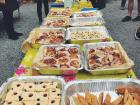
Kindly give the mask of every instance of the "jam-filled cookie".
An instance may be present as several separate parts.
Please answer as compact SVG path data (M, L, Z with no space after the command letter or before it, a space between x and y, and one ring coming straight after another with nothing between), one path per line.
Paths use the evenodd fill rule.
M47 92L40 92L36 93L36 95L35 100L38 101L48 101L49 97L49 93Z
M23 92L21 97L23 101L34 101L36 98L36 94L38 93L32 92Z
M24 90L28 92L34 92L36 87L34 83L26 83L25 87L24 85Z
M23 103L22 101L23 105L35 105L35 102L33 101L23 101Z
M43 83L36 84L36 88L35 91L38 92L43 92L48 91L48 83L41 82Z
M50 97L48 105L60 105L60 99L52 99L54 98L51 99Z
M19 91L23 90L23 89L25 85L25 83L20 81L16 81L11 84L11 89L14 90Z
M51 99L52 97L55 98L60 98L61 97L61 93L60 89L56 89L58 88L54 89L50 89L50 92L49 92Z
M2 105L23 105L23 103L21 102L14 101L10 101L8 102L4 102L4 104Z
M22 92L23 91L10 90L7 94L5 100L8 101L19 101L19 97L21 96Z
M36 101L35 104L36 105L48 105L48 101L39 101L41 102Z

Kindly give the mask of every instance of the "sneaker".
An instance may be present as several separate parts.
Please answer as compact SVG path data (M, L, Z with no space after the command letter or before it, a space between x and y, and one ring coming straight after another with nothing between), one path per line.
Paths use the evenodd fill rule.
M120 10L125 10L125 7L121 7Z
M127 16L123 18L122 21L122 22L126 22L131 21L132 17L131 19L131 16Z
M8 39L14 40L18 40L20 38L17 36L13 36L15 37L11 36L8 36Z
M137 21L140 21L140 16L138 16L131 21L135 21L133 22Z
M22 36L24 34L16 32L15 32L13 33L17 36Z
M140 28L138 28L135 34L135 39L138 40L140 39Z

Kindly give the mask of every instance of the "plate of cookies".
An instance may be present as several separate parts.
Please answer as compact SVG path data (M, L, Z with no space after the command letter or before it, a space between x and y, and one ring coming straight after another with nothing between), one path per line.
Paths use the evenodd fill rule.
M63 79L58 77L40 77L42 76L34 77L28 77L24 76L26 77L15 77L8 79L8 81L2 85L2 86L0 90L0 103L3 105L61 105L62 103L62 95L65 83Z

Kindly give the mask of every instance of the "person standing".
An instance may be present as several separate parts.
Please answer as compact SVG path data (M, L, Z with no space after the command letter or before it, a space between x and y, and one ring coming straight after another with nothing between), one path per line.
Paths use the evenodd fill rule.
M126 0L122 0L121 5L121 10L124 10L125 8Z
M106 0L90 0L92 4L93 7L99 9L97 10L104 9L106 6Z
M136 18L132 19L131 15L132 17L132 13L134 5L134 0L129 0L128 3L128 16L125 16L122 20L122 22L132 21L130 20L135 21L140 21L140 0L136 0L138 1L138 14Z
M3 3L0 3L0 6L2 10L3 15L4 19L3 17L4 21L4 23L6 31L7 34L9 39L16 40L20 37L17 37L22 35L22 33L19 33L14 30L13 19L13 11L18 8L19 5L18 4L17 0L6 0L5 3L1 4Z
M43 20L42 17L42 4L44 4L44 9L46 17L47 16L49 11L49 7L48 0L37 0L37 11L39 22L39 24L41 24Z

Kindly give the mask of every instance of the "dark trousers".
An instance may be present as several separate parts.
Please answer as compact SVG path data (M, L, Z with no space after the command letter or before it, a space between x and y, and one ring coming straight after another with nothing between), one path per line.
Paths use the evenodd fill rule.
M125 7L126 1L127 0L122 0L121 5L121 7Z
M44 4L44 9L46 17L49 11L49 9L48 0L37 0L37 11L38 17L40 22L42 22L42 4Z
M140 17L140 0L138 0L138 14Z
M8 35L8 36L15 37L13 35L15 34L12 34L16 31L14 31L13 20L13 11L17 9L19 6L17 0L6 0L6 4L0 4L1 9L3 13L3 18L4 16L3 20L4 18L4 23L5 29Z
M101 9L105 8L106 4L106 0L91 0L92 6L95 8Z
M13 34L14 32L13 19L13 11L10 11L6 9L5 9L1 12L3 12L4 19L3 17L4 21L4 23L6 31L8 35L9 36Z

